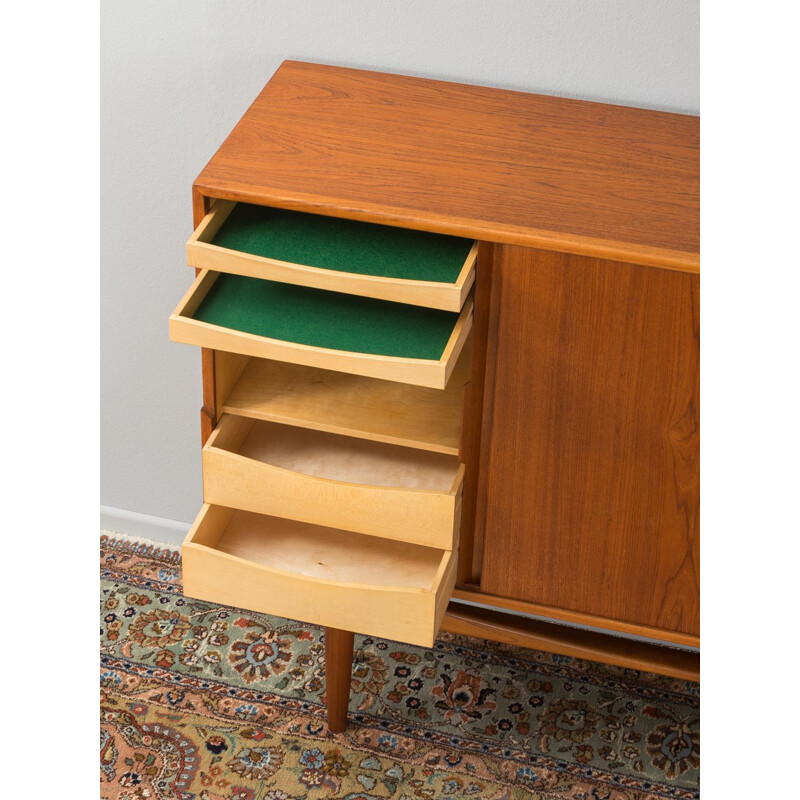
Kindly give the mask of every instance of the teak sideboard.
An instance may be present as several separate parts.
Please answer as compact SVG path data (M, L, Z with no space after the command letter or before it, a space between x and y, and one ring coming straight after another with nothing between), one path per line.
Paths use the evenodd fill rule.
M286 60L196 179L193 189L194 232L187 249L197 278L169 321L172 339L202 347L204 505L183 546L185 594L325 626L329 730L341 731L346 723L355 632L431 646L438 629L694 680L699 677L699 121L697 117Z

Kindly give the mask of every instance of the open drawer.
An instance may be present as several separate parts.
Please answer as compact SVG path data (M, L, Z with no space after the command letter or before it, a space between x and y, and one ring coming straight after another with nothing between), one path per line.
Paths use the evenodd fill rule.
M215 358L216 400L223 413L271 421L453 455L459 455L465 386L470 380L472 343L469 337L446 387L441 390L269 360L245 357L217 350Z
M459 314L235 275L203 270L170 317L170 337L173 341L252 356L440 389L445 388L472 325L472 298L468 299Z
M457 558L455 552L382 539L361 534L206 504L201 510L183 544L183 589L186 596L424 646L431 646L454 587Z
M464 468L454 456L271 422L260 421L225 414L203 449L203 477L205 502L448 550L455 548L457 540Z
M217 200L187 243L187 258L190 266L404 303L452 311L460 311L474 281L477 243L463 238L269 207Z

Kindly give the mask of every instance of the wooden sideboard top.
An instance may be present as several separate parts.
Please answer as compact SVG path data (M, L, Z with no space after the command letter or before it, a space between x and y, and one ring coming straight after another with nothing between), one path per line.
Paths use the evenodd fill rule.
M194 187L202 195L313 212L699 273L699 117L301 62L284 62L198 177Z

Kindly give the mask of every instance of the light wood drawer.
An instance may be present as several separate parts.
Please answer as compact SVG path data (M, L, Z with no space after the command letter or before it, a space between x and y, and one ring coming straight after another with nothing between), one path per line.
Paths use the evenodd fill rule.
M387 540L355 533L205 504L185 540L182 553L184 593L189 597L424 646L431 646L455 584L457 556L455 552Z
M217 200L187 243L187 259L190 266L416 305L452 311L460 311L474 281L477 243L467 239L306 213Z
M215 359L216 399L223 412L367 439L459 456L459 451L465 387L471 375L471 342L468 338L445 390L416 386L270 360L250 358L217 350Z
M273 282L205 270L201 272L170 318L170 337L173 341L252 356L440 389L445 388L466 340L472 324L472 298L468 299L459 314Z
M203 477L205 502L448 550L453 549L457 541L464 468L454 456L270 422L259 421L225 414L203 449Z

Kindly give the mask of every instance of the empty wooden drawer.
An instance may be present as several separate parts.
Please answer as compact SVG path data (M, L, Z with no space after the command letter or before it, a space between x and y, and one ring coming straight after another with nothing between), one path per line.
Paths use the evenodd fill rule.
M464 468L454 456L297 427L224 414L203 450L203 474L205 502L444 549L453 549L457 541Z
M455 552L372 537L360 534L205 504L186 538L182 549L184 594L195 598L420 645L431 646L453 589L457 559Z
M459 455L459 451L465 387L471 375L471 342L468 338L445 391L269 360L250 358L217 350L215 359L216 399L223 412L244 416L453 455Z
M460 311L474 281L477 245L474 241L456 237L301 212L218 200L187 243L187 258L190 266L334 291L452 311Z
M170 318L171 340L203 347L440 389L445 388L472 325L472 298L468 299L460 314L205 270L199 275Z

